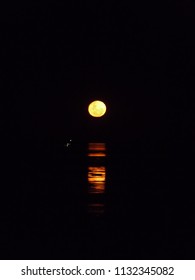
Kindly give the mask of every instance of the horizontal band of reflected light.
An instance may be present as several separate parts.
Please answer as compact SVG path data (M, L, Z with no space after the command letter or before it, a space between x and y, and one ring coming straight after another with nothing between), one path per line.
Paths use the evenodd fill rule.
M105 166L96 167L92 166L89 166L88 169L88 179L89 189L89 193L103 193L105 190L106 172L106 170Z
M91 157L106 157L106 154L104 153L98 152L100 153L97 152L93 152L95 153L88 153L88 156Z
M88 143L88 149L91 150L101 150L105 151L106 149L106 144L104 143Z

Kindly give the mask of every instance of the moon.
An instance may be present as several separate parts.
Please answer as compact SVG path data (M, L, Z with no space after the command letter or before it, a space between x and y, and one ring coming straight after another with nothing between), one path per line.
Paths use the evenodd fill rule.
M88 107L88 111L91 116L96 117L102 117L106 112L106 106L104 102L98 100L94 100L96 101L91 102Z

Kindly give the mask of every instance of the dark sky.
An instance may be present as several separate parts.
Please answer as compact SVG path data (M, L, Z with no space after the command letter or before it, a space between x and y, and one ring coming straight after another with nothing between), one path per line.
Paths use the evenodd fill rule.
M0 148L1 161L4 168L1 172L1 180L5 175L5 180L1 185L1 234L0 242L1 252L10 258L10 252L21 252L23 259L35 252L41 252L54 259L59 248L66 255L91 254L92 250L97 258L96 250L102 254L114 250L113 256L123 256L122 252L125 247L131 255L133 251L140 257L157 252L159 257L163 251L166 256L185 256L193 250L194 234L194 170L195 134L194 125L195 99L194 95L195 35L195 5L193 0L143 1L96 1L52 0L45 1L27 0L23 3L7 1L0 10L1 33L1 94L0 109L3 113L0 121L1 139L5 140ZM86 157L86 142L106 140L106 193L101 195L100 203L105 202L105 218L91 220L86 213L88 201L86 180L88 167L93 162ZM97 119L90 117L87 111L88 103L96 98L105 101L108 111L104 118ZM64 152L64 144L71 137L74 143L82 143L68 152ZM140 251L132 244L131 240L138 240ZM160 245L154 250L150 250L151 244ZM129 230L128 220L133 224L133 229Z
M193 129L194 87L194 19L195 6L192 0L180 0L167 3L163 1L156 3L121 1L114 3L95 1L89 1L79 4L75 1L50 1L46 3L29 1L22 5L14 4L2 11L3 31L3 90L6 97L6 122L8 118L8 130L14 141L29 141L42 142L52 139L63 139L70 136L77 140L84 138L88 140L96 137L110 139L143 140L147 143L158 143L173 146L176 138L180 145L195 134ZM90 118L87 113L87 106L94 98L104 100L108 107L108 114L100 120Z

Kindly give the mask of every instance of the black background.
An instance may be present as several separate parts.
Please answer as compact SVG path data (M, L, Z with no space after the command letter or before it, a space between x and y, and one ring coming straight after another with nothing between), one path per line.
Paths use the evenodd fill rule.
M193 102L194 20L193 14L194 6L191 1L184 2L178 1L167 4L128 3L124 1L117 3L101 3L95 1L92 3L80 4L76 3L50 2L46 5L42 3L31 2L27 4L11 6L3 13L3 55L5 63L2 73L5 78L3 86L8 95L9 102L8 106L11 119L11 128L21 132L25 138L40 137L57 135L62 136L72 133L79 137L81 128L87 136L89 132L88 125L93 125L94 120L89 121L87 110L88 103L95 98L106 100L108 108L108 114L104 121L108 131L115 135L135 135L144 134L148 137L175 135L185 137L190 128Z
M182 185L185 190L180 190L180 197L193 194L192 181L193 168L190 162L194 155L194 53L194 17L195 7L193 2L189 0L153 3L121 1L114 3L96 1L81 3L74 1L37 2L7 5L1 12L2 40L2 115L3 130L2 137L6 141L2 146L3 161L8 174L6 180L12 191L18 184L26 170L22 171L21 166L35 166L35 161L43 162L43 158L51 158L52 150L63 149L63 145L67 139L72 138L75 142L104 141L110 142L115 146L132 143L138 154L163 155L172 167L172 174L176 175L177 184L180 180L178 174L178 165L183 175ZM107 106L107 114L102 119L94 119L89 116L87 110L89 102L95 99L104 100ZM14 200L14 195L10 196L10 201Z

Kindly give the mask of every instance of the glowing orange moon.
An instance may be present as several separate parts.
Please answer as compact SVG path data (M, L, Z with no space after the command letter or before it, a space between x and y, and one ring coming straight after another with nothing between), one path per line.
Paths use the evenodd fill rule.
M94 117L102 117L106 112L106 106L104 102L97 100L93 101L93 102L89 104L88 109L89 114Z

